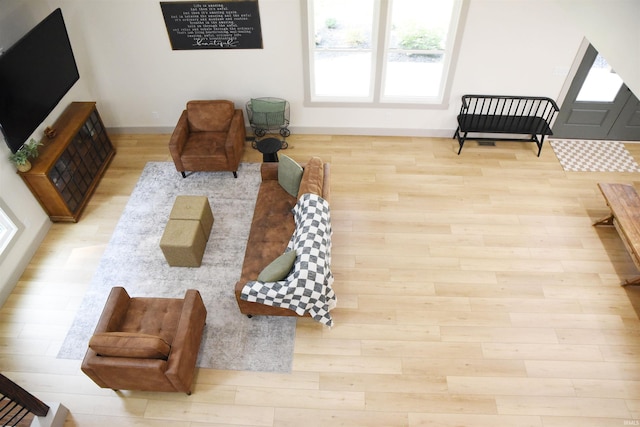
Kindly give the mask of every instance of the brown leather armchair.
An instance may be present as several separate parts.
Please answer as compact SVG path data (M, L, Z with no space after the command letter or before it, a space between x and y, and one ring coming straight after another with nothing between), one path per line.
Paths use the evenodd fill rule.
M148 391L179 392L190 394L196 362L206 318L206 310L199 292L195 290L187 290L183 299L160 298L131 298L123 287L113 287L109 296L93 335L81 367L82 371L102 388Z
M177 170L186 178L185 171L231 171L237 178L237 170L245 147L246 131L242 109L235 109L233 102L226 100L204 100L202 101L189 101L178 122L169 142L169 149Z

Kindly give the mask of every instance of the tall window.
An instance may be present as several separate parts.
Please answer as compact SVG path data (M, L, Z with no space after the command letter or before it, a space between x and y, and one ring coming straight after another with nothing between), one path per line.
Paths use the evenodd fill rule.
M375 104L395 103L442 104L453 53L455 37L463 0L307 0L308 58L308 95L310 102L349 102Z

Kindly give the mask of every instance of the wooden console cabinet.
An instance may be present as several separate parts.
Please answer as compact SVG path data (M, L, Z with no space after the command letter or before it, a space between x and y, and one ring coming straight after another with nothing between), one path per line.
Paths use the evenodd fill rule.
M19 173L52 221L77 222L82 212L115 153L115 149L108 136L94 102L72 102L52 127L57 133L53 139L44 139L37 158L31 160L32 167L28 172Z

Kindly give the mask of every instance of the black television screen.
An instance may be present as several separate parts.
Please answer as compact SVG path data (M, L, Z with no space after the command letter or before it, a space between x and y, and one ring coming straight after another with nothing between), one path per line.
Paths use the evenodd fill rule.
M51 112L79 78L79 74L62 14L61 9L57 9L0 56L0 128L7 144L12 152L16 152Z

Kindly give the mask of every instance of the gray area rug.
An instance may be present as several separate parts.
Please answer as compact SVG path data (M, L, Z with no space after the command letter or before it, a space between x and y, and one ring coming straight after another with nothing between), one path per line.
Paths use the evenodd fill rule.
M241 163L236 180L230 172L202 172L190 174L184 180L171 162L151 162L146 165L118 223L57 358L82 359L109 292L113 286L123 286L131 296L183 297L186 289L192 288L200 291L208 311L205 329L198 360L198 367L217 369L286 372L291 372L295 332L295 317L256 316L250 319L240 313L234 296L234 286L240 276L249 231L260 181L260 164ZM169 267L158 245L174 201L177 195L204 195L208 197L214 216L213 227L200 268Z

